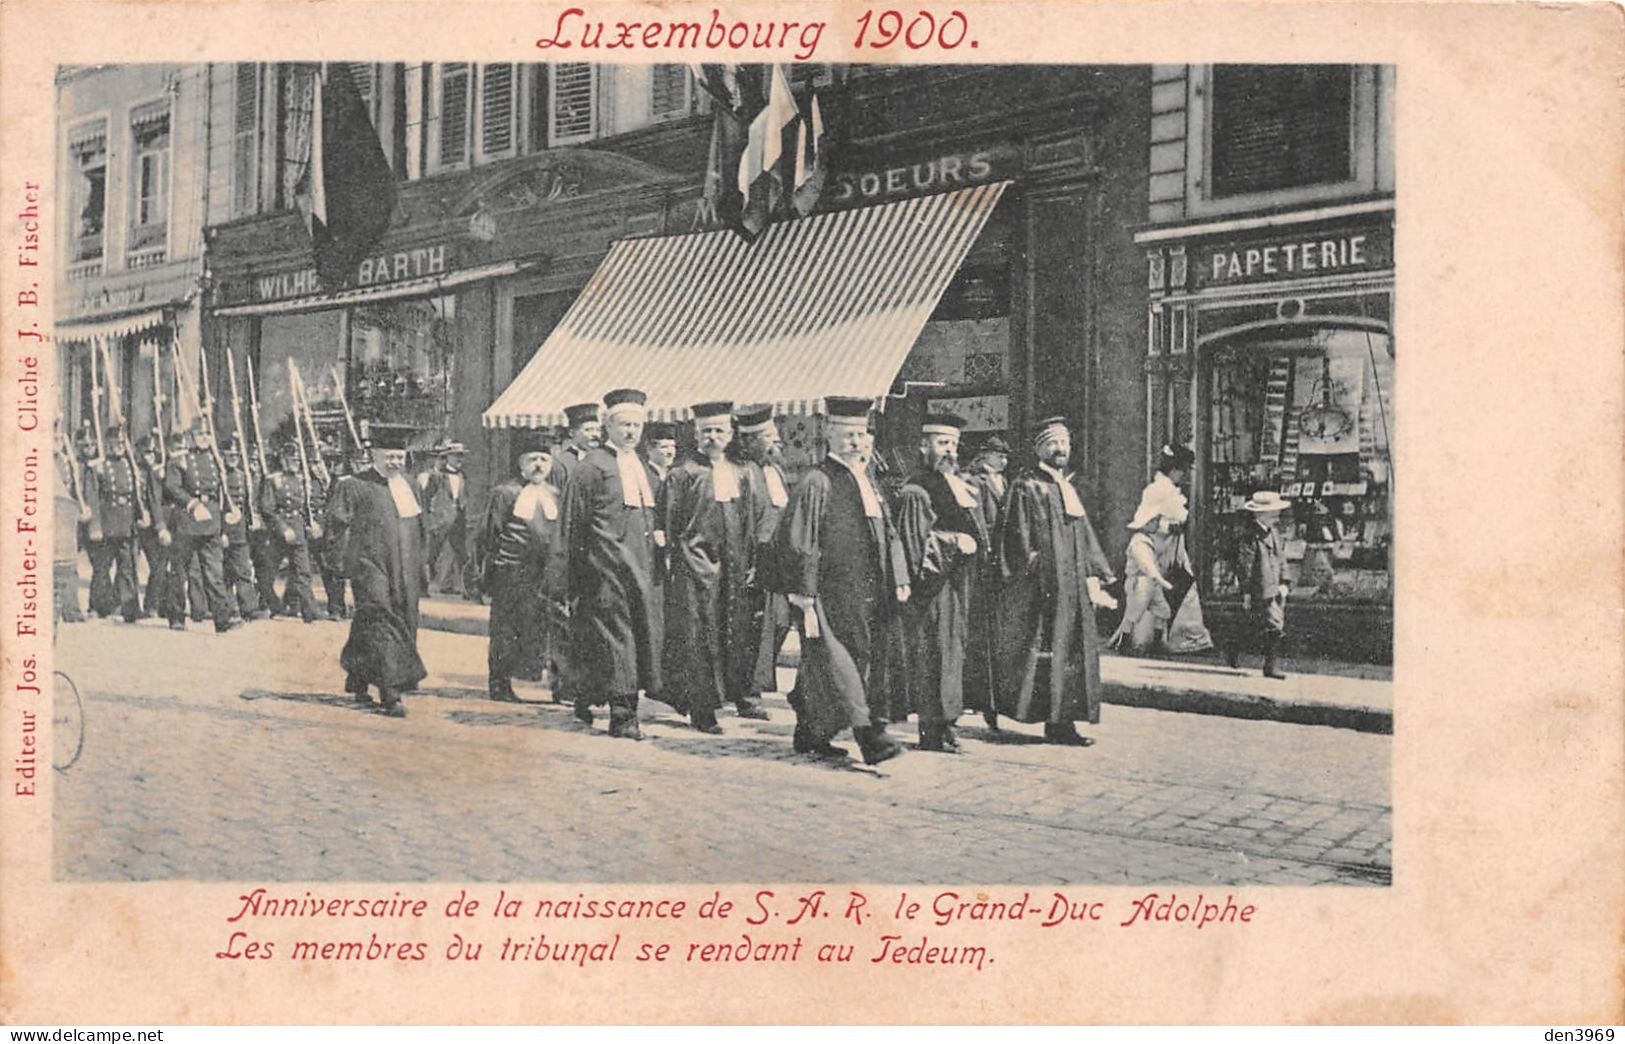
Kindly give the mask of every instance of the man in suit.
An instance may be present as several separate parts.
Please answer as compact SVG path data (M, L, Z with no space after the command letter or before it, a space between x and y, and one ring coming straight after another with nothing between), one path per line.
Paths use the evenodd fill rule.
M774 538L773 553L779 572L776 581L803 632L802 663L792 701L798 719L793 749L820 757L843 757L846 753L829 742L838 732L851 727L865 762L875 765L901 754L901 746L885 734L885 694L870 689L872 659L882 655L882 615L889 604L906 602L910 595L902 553L885 504L872 484L864 457L871 398L826 397L826 428L831 454L801 480L791 496Z

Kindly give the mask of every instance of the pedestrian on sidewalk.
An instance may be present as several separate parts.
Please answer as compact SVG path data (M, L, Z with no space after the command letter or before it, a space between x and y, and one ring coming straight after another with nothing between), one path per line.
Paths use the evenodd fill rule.
M574 607L568 673L576 718L590 725L594 703L609 704L611 737L641 740L637 709L640 691L658 699L661 686L660 588L656 575L656 550L666 539L658 530L655 495L637 448L645 421L645 392L620 388L605 395L604 429L608 444L589 450L570 471L563 499L563 535L567 558L567 597Z
M1163 446L1156 475L1144 490L1135 515L1126 527L1133 533L1127 548L1125 568L1125 608L1122 621L1109 642L1112 648L1133 652L1159 649L1179 653L1192 653L1212 648L1213 642L1202 621L1193 569L1183 536L1189 513L1187 500L1180 487L1195 459L1189 448Z
M910 706L917 717L921 751L960 753L954 726L964 706L964 680L972 591L991 542L977 490L958 474L958 447L964 420L949 414L932 414L921 427L920 452L923 466L900 489L896 509L898 531L908 568L910 599L902 613Z
M696 451L671 469L658 495L660 526L666 535L669 570L664 581L664 650L661 661L664 700L688 718L695 729L712 734L721 733L716 711L725 703L734 703L741 717L766 718L754 702L751 691L755 665L754 623L749 584L755 549L753 506L743 486L740 466L726 453L733 437L731 401L713 401L692 406Z
M1284 608L1288 587L1284 541L1279 529L1279 520L1292 503L1273 490L1263 490L1254 494L1242 507L1246 517L1238 545L1235 572L1241 591L1245 616L1240 632L1232 635L1227 645L1226 658L1232 668L1238 667L1243 646L1251 646L1264 656L1263 677L1281 680L1287 676L1277 670L1277 655L1285 627Z
M903 748L885 734L886 692L872 683L872 660L884 655L882 630L887 606L908 601L907 568L889 514L868 473L864 450L873 399L829 396L825 423L831 454L799 482L780 521L772 549L780 574L777 578L802 634L802 660L791 702L798 718L792 746L797 753L836 758L847 754L829 741L846 727L852 729L865 762L876 765L899 755Z
M511 479L492 489L478 540L483 589L490 595L488 666L488 694L493 701L518 702L511 679L540 680L552 653L562 575L561 516L557 490L546 480L552 469L551 441L543 432L527 431L518 434L517 481Z
M339 659L346 673L346 690L362 703L370 704L369 686L376 687L385 713L395 718L407 715L400 694L415 688L427 674L417 648L418 608L426 570L422 509L413 482L404 474L406 431L380 428L374 435L373 466L334 488L327 512L345 552L345 569L356 601L348 637Z
M1026 723L1043 722L1046 740L1056 744L1084 747L1095 741L1078 733L1075 722L1099 723L1101 690L1095 608L1114 608L1117 602L1103 590L1114 578L1082 503L1075 476L1068 468L1071 450L1070 433L1064 418L1055 417L1040 422L1033 442L1037 465L1012 482L998 546L1006 583L997 660L1005 676L998 692L999 712Z

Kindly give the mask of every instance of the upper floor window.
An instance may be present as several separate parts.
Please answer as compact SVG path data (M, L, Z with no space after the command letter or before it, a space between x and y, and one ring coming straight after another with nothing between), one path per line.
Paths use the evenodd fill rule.
M163 247L166 241L169 197L170 110L168 98L138 106L131 111L130 120L132 141L130 238L127 246L131 253Z
M651 88L650 111L652 122L684 118L693 111L694 97L693 75L686 65L674 64L658 64L651 68Z
M100 259L103 255L103 234L106 214L107 162L107 122L104 117L78 124L69 131L68 148L72 165L72 183L70 199L72 262L79 262Z
M1216 198L1348 181L1353 175L1354 66L1345 65L1217 65L1211 74L1210 195Z
M262 70L256 63L239 63L234 70L231 213L234 217L254 214L258 210L260 175L260 114Z
M548 141L553 146L582 142L591 139L597 131L598 84L594 66L589 63L548 64L549 99Z
M472 164L515 155L518 141L519 89L518 67L511 63L476 64L470 63L445 63L435 68L430 80L429 116L425 122L426 153L430 160L425 173L462 168Z

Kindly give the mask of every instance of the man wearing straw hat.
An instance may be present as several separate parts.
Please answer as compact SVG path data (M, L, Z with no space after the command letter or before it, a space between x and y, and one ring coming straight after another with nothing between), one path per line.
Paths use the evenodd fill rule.
M1231 636L1226 649L1226 658L1232 668L1238 667L1242 644L1256 644L1264 655L1263 677L1283 680L1285 675L1277 670L1277 653L1284 634L1284 607L1288 588L1284 542L1277 523L1292 503L1273 490L1260 490L1241 506L1246 518L1238 545L1235 572L1242 596L1246 620L1241 634Z
M821 757L845 757L829 740L846 728L852 729L865 762L876 765L899 755L902 747L884 733L886 694L872 686L872 669L883 652L882 615L889 604L908 600L907 568L886 507L867 472L864 451L873 399L829 396L825 421L831 455L802 479L791 496L775 536L773 552L779 571L777 582L786 595L803 636L801 665L791 702L797 713L794 751Z
M645 392L620 388L604 396L606 445L589 450L570 471L563 498L564 542L567 558L567 596L574 608L568 680L577 718L590 725L593 703L608 703L612 738L642 739L637 714L639 692L658 697L661 686L660 588L656 575L656 549L664 538L658 531L655 495L637 448L645 420Z
M1084 747L1094 742L1076 732L1076 721L1100 722L1099 640L1094 613L1095 607L1114 608L1116 603L1102 588L1114 578L1082 503L1075 477L1068 469L1071 453L1070 431L1064 418L1054 417L1039 422L1033 444L1037 463L1011 484L998 547L1006 583L999 623L999 657L1002 679L997 693L998 711L1025 723L1043 722L1045 739L1054 744Z

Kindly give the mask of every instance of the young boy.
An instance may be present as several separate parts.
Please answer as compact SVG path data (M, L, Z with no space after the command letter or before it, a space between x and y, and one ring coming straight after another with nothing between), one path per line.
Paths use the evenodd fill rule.
M1276 667L1278 649L1284 633L1284 606L1288 585L1285 574L1286 563L1284 541L1276 524L1291 503L1272 490L1256 492L1241 508L1249 515L1238 545L1235 570L1247 616L1242 632L1233 637L1227 649L1227 661L1232 668L1237 668L1242 641L1254 636L1262 648L1264 657L1263 676L1274 679L1286 678Z

